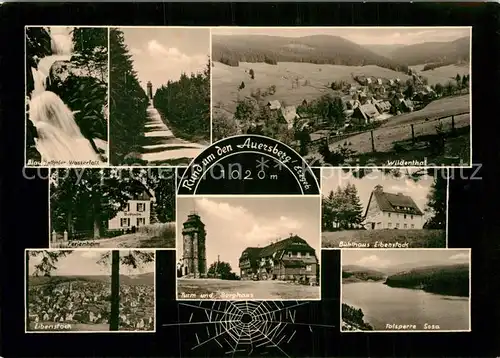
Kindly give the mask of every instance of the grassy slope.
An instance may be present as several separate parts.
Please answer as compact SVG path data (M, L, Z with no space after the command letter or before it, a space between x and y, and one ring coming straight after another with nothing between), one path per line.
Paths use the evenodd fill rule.
M424 229L416 230L411 230L400 229L396 230L351 230L332 232L322 232L322 247L325 248L339 247L340 241L349 242L364 243L372 245L377 241L385 243L408 243L410 248L426 248L431 247L433 248L446 246L446 238L445 230L428 230Z
M235 113L238 98L250 97L251 92L259 89L264 90L275 84L276 88L276 94L266 97L266 100L278 100L283 101L288 105L300 105L304 99L308 101L315 99L326 93L335 93L326 86L333 81L345 81L351 83L356 83L351 76L362 75L389 79L400 78L403 82L409 77L399 72L373 65L365 66L320 65L305 63L279 62L276 66L263 63L249 63L241 62L238 67L229 66L215 61L212 70L212 100L214 113L226 112L230 114ZM300 79L300 87L292 89L292 81L295 77ZM255 71L255 79L251 79L248 72L251 68ZM238 88L243 80L245 88L238 92ZM310 82L308 86L303 85L306 80ZM222 109L218 108L222 104Z
M468 65L449 65L432 69L434 70L422 71L425 64L420 64L422 65L410 66L410 67L418 71L421 76L427 77L429 85L434 85L438 83L445 85L449 82L456 83L455 78L458 73L461 76L471 73Z

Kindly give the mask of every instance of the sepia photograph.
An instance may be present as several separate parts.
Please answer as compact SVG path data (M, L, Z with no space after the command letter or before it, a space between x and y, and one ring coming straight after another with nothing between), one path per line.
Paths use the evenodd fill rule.
M80 250L33 250L29 249L25 251L26 269L26 329L27 333L48 332L76 332L80 333L117 332L155 332L155 252L151 250L102 250L98 249Z
M322 168L322 248L377 248L381 249L394 248L447 248L448 169L435 169L404 168L392 169L374 168L356 169Z
M50 248L175 248L175 174L172 168L135 168L125 169L95 169L91 168L69 169L52 169L49 179L50 213Z
M396 167L407 166L471 166L471 27L415 27L299 28L221 27L212 30L212 129L213 141L237 134L253 133L271 137L291 146L313 166L336 166L349 167L370 165Z
M144 27L110 28L110 163L114 165L169 166L186 165L209 145L211 140L210 125L210 28Z
M342 279L341 292L342 310L341 308L342 322L341 331L427 332L436 331L470 331L470 249L424 249L416 250L392 249L384 251L376 250L369 251L365 250L345 249L341 254Z
M275 197L247 196L177 196L177 300L320 300L320 198L311 196Z
M43 27L27 26L25 30L25 80L26 96L25 165L29 167L61 167L74 166L87 167L108 165L108 29L104 27L63 27L59 26Z

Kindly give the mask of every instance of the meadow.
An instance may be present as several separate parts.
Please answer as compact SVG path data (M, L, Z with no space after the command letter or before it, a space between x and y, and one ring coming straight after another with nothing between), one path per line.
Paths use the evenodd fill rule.
M396 243L402 244L407 243L409 248L433 248L446 247L446 235L445 230L431 230L421 229L419 230L391 229L385 230L350 230L330 232L322 232L322 248L339 248L342 243L356 243L362 245L363 248L373 248L376 242L385 244Z
M252 91L265 90L271 86L276 86L276 94L266 96L266 100L279 100L288 105L299 106L303 100L310 101L328 93L336 93L328 87L333 82L345 81L351 83L355 82L352 76L371 76L384 79L393 79L398 78L402 81L406 81L410 77L402 73L373 65L363 66L319 65L308 63L280 62L276 65L271 65L264 63L252 63L240 62L238 67L229 66L215 61L212 73L212 101L215 114L220 113L232 114L236 111L237 101L251 96ZM299 86L292 88L292 82L299 78ZM251 79L249 72L251 68L255 71L254 79ZM246 86L241 90L237 90L243 81Z

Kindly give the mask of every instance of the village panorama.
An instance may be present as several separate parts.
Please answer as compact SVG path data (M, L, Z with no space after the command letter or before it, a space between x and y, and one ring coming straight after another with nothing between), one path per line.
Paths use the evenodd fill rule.
M63 332L74 331L83 332L128 331L155 331L155 252L151 250L103 250L99 249L73 250L54 249L50 250L26 250L26 332Z
M309 164L315 166L471 166L470 65L470 28L459 27L451 28L377 28L221 28L212 30L212 128L214 141L233 135L247 133L269 136L289 145L305 157Z
M184 300L320 300L320 197L243 197L185 196L177 198L177 300Z

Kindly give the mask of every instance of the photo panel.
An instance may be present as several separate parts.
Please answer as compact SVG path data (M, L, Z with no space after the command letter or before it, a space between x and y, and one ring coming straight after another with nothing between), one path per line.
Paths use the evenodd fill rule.
M233 300L175 301L176 292L171 282L175 280L175 273L170 271L171 264L175 259L175 253L171 251L157 251L158 270L166 270L157 285L157 335L170 337L180 343L168 348L171 355L186 357L259 356L266 355L276 357L309 357L317 355L318 347L326 347L327 343L339 344L340 300L340 250L323 250L321 254L321 279L329 284L321 286L321 301L293 300Z
M127 333L155 332L155 251L151 250L61 249L42 250L38 249L26 249L25 254L25 275L26 333L100 333L104 332Z
M83 168L51 169L49 181L50 248L147 248L174 249L176 232L175 215L175 168L131 167L129 168Z
M317 300L321 299L320 284L320 210L321 200L319 196L198 196L177 196L177 300L247 300Z
M111 27L110 32L110 163L114 165L168 166L187 165L210 144L211 136L210 104L211 96L210 71L210 28L196 27Z
M260 134L269 136L293 147L313 166L335 166L348 167L372 165L393 167L408 166L453 166L468 167L472 166L471 123L471 27L250 27L220 27L212 29L212 136L214 141L237 134Z
M471 330L471 249L430 249L408 250L403 249L371 250L343 249L341 253L342 280L341 289L341 298L342 332L362 331L367 332L467 332Z
M25 165L29 167L89 167L104 166L108 164L109 152L108 140L109 54L108 28L103 26L99 27L25 26L25 33Z
M447 248L448 195L449 177L448 169L412 168L360 168L356 169L322 168L322 249L338 248L383 249L400 248L404 249L423 248Z

